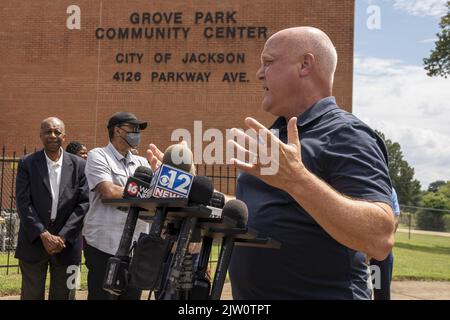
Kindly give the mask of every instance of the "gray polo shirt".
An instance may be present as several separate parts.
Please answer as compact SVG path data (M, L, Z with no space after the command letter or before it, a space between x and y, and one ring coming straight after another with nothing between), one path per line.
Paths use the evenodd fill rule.
M89 245L109 254L114 255L118 248L126 219L127 212L122 211L113 206L103 204L98 191L94 190L97 185L102 182L107 181L111 182L119 186L125 186L128 177L132 176L137 167L142 166L150 167L148 162L145 158L128 153L125 158L118 152L110 142L106 147L93 149L88 154L85 172L86 178L90 189L89 196L89 210L86 215L84 220L83 235ZM135 241L141 232L148 232L148 224L142 220L138 220L134 235Z

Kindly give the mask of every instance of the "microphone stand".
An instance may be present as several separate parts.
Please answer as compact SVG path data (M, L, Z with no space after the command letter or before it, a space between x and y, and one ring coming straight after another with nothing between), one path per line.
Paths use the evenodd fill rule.
M169 270L167 279L164 290L165 290L163 297L164 300L172 300L176 292L181 273L182 272L183 262L186 256L198 218L196 217L184 218L178 239L177 244L176 250L172 262L171 267Z
M129 209L121 238L118 249L115 255L108 260L105 278L103 284L104 288L110 293L113 300L117 300L120 294L121 295L128 285L128 266L130 262L129 254L136 225L139 214L140 208L132 206Z
M159 237L160 237L164 226L164 222L167 216L168 211L166 207L157 207L155 210L155 215L152 221L152 224L150 228L149 235L153 235ZM152 299L151 298L152 292L155 291L155 298L156 300L156 295L158 291L159 290L151 290L149 291L148 300ZM169 251L172 246L169 246Z
M220 300L228 268L231 258L232 252L234 247L235 239L230 236L225 236L222 240L222 244L217 265L212 287L210 298L212 300Z
M127 259L129 260L129 252L133 237L135 229L139 215L139 208L132 205L129 209L121 238L118 249L115 256L122 260Z
M211 251L212 247L213 239L210 237L205 236L202 242L202 246L200 254L198 261L199 261L196 269L196 273L197 271L201 277L204 277L206 273L209 261Z
M167 213L167 207L157 207L155 213L155 215L153 219L149 234L151 235L160 236L161 233L164 225L164 220L166 219Z
M201 249L195 269L192 288L190 292L189 300L208 300L209 298L211 287L210 280L206 277L213 240L213 238L209 236L204 236L203 239Z

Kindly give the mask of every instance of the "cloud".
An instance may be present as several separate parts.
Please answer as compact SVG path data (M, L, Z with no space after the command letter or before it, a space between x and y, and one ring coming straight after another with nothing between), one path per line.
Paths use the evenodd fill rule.
M428 184L435 180L450 180L450 89L450 79L428 77L421 66L411 65L405 63L400 60L363 57L357 54L355 58L354 103L354 113L373 128L383 131L389 139L400 143L406 160L415 168L416 177L422 184L423 189L427 188Z
M429 16L440 17L444 16L447 12L447 8L446 6L447 0L391 0L394 9L401 10L406 12L411 15L418 16Z
M438 41L438 38L435 37L435 38L424 39L419 41L419 43L426 43L424 44L430 43L434 43Z

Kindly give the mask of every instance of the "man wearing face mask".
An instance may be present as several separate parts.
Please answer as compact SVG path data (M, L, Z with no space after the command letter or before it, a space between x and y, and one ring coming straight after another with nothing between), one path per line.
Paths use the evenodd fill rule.
M84 253L88 272L88 300L109 300L114 298L102 288L108 259L116 253L125 223L128 209L104 205L101 200L107 198L122 198L124 187L128 178L133 175L135 170L140 166L150 167L148 161L144 158L133 154L131 150L137 148L140 142L140 131L147 127L147 122L138 120L132 113L124 112L119 112L112 115L107 125L110 143L105 147L92 149L88 154L85 172L89 187L89 199L90 207L84 221L83 234L85 241ZM141 291L135 288L129 287L118 299L127 300L140 299ZM148 224L138 219L133 240L137 240L140 233L148 231Z

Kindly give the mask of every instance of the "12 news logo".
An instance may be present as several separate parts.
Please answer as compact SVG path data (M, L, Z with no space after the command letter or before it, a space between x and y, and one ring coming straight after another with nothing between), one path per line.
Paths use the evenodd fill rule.
M193 180L193 175L184 171L175 168L164 164L163 163L157 171L154 176L154 180L150 188L152 189L152 196L158 198L186 198L188 197Z

